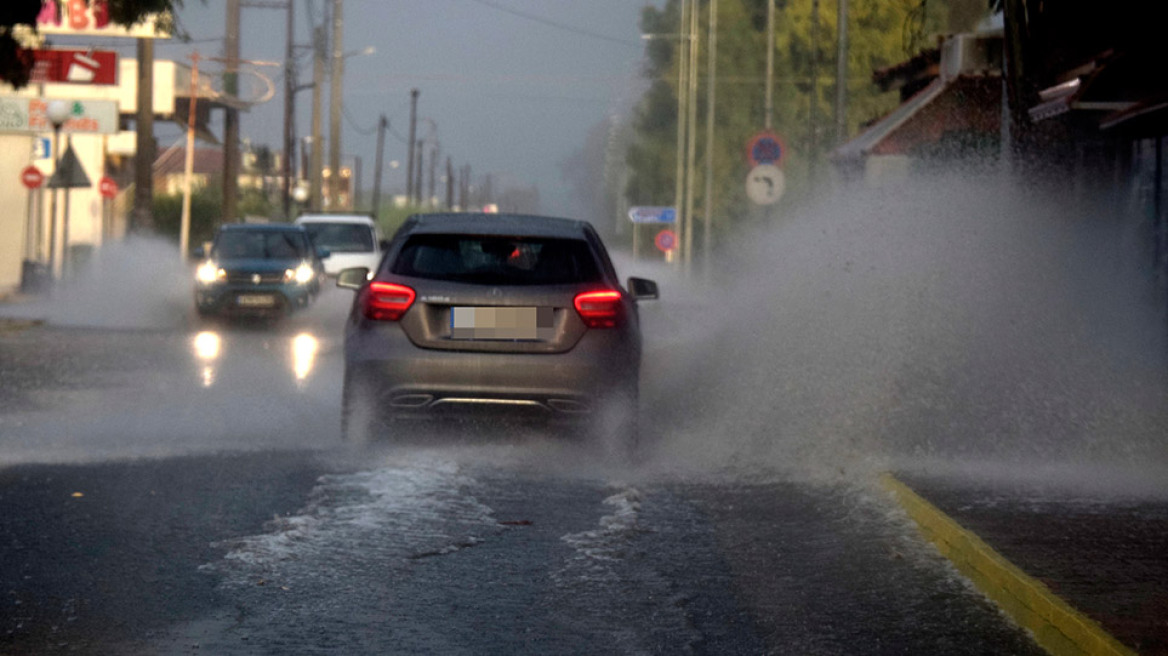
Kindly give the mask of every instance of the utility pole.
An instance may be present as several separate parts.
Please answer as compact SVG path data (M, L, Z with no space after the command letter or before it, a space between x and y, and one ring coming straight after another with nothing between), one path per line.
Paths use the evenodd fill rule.
M424 141L418 143L417 152L417 166L415 174L415 189L417 197L416 202L419 207L422 203L423 185L424 149Z
M238 80L238 68L240 56L240 32L241 10L240 0L226 0L227 13L225 47L226 71L224 77L224 89L228 98L224 119L223 178L223 217L229 220L237 219L238 185L240 154L239 148L240 136L239 111L230 104L238 98L239 89Z
M684 214L685 160L684 155L686 139L688 88L688 59L687 55L688 37L687 11L690 4L697 0L680 0L680 22L678 34L677 62L679 73L677 92L678 99L677 122L676 168L674 204L678 229L684 234L685 218Z
M153 168L156 152L154 133L153 93L154 39L145 38L137 40L138 76L136 134L134 209L130 228L132 233L148 233L154 228L153 212Z
M314 26L313 33L313 83L311 133L310 190L310 207L313 212L320 212L323 208L323 158L324 144L322 127L323 119L323 98L325 70L325 56L327 47L326 32L323 26Z
M454 201L454 174L451 159L448 155L446 159L446 200L445 207L448 211L453 209Z
M294 39L294 0L286 0L286 37L285 64L283 145L284 155L282 159L283 174L282 179L282 208L285 219L291 219L291 195L292 165L295 160L295 108L294 96L296 92L297 73L295 64Z
M200 56L197 50L192 56L189 109L184 170L183 197L180 222L180 239L179 248L181 261L186 263L188 254L191 211L191 187L193 175L198 86Z
M811 50L810 71L811 91L809 95L808 134L808 146L809 162L813 168L816 160L817 139L816 128L816 112L818 96L818 51L819 29L819 14L820 0L812 0L811 19Z
M431 203L436 197L436 171L439 158L439 146L437 142L432 145L431 154L429 165L429 183L428 188L427 203Z
M470 164L461 166L459 197L459 205L462 211L467 211L469 206L469 192L471 169Z
M689 46L688 115L687 119L686 194L682 251L683 257L682 268L688 272L692 259L693 235L695 222L693 218L694 198L696 183L696 170L695 163L696 153L697 123L698 59L699 51L698 33L699 17L699 2L693 0L690 11Z
M771 130L773 123L773 77L775 40L774 36L775 0L768 0L767 9L767 43L765 85L765 109L764 126L766 130ZM840 0L841 3L847 0Z
M415 190L414 187L415 182L414 171L414 161L416 142L416 136L417 104L419 93L419 89L415 88L410 91L411 103L408 144L407 167L407 197L412 204Z
M375 221L380 215L380 208L381 188L383 173L383 165L385 134L388 128L388 121L385 115L381 114L378 124L378 134L372 197L372 211Z
M836 144L841 144L847 139L847 120L846 113L847 91L848 26L848 0L838 0L838 40L835 111L836 127Z
M343 108L343 74L344 64L343 41L343 0L333 0L332 28L332 62L330 100L330 158L329 163L330 173L330 209L339 208L341 157L341 115Z
M362 172L363 166L362 157L356 156L354 159L354 165L350 182L350 193L348 206L343 209L355 210L359 208L361 200Z
M711 272L711 263L712 220L714 185L714 164L713 160L715 128L716 68L718 0L709 0L708 39L708 70L705 160L706 170L703 225L703 272L708 277Z

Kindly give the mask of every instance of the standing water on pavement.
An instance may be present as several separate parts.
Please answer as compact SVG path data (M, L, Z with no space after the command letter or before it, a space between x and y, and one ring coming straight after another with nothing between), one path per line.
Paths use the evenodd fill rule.
M658 380L649 424L656 435L660 467L798 472L815 477L848 477L857 471L890 468L974 468L1079 477L1088 464L1095 479L1107 479L1106 467L1122 468L1125 480L1157 485L1168 459L1164 324L1139 221L1129 218L1122 203L1092 205L1081 198L1056 198L1005 186L997 177L927 178L892 188L850 190L800 212L776 216L771 224L715 257L715 277L705 292L672 301L685 309L667 316L647 313L646 323L669 337L651 349Z

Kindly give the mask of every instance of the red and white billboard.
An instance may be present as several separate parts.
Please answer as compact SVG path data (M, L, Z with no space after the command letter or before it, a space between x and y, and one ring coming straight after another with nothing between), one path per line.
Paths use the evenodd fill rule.
M35 63L31 73L30 82L35 84L44 83L59 83L101 85L117 85L118 62L117 53L113 51L74 49L32 50Z
M145 20L132 26L127 27L113 23L110 18L108 0L42 0L42 9L37 20L37 31L43 34L58 34L115 37L150 38L168 38L171 34L158 30L159 22L158 16L152 15Z

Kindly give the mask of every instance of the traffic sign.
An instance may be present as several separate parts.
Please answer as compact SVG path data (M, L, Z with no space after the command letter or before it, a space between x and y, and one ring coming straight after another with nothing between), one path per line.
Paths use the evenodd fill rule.
M763 131L756 134L747 142L746 151L747 158L753 168L765 164L772 164L776 166L781 166L785 152L785 148L777 134L770 131Z
M118 186L115 180L107 176L99 180L98 188L101 196L108 199L116 196L118 192Z
M33 138L32 158L36 160L45 160L52 158L52 146L49 138L39 137Z
M48 187L52 189L62 188L67 189L91 187L92 183L70 143L57 164L57 168L49 180Z
M758 205L770 205L778 201L783 195L785 188L785 177L782 170L772 164L762 164L753 168L746 178L746 192L751 201Z
M667 253L673 250L677 247L677 234L672 230L666 229L657 233L655 240L655 244L658 249Z
M631 207L628 212L629 219L634 223L675 223L676 219L676 209L673 207Z
M21 181L29 190L38 188L44 183L45 177L43 173L35 166L29 165L21 171Z

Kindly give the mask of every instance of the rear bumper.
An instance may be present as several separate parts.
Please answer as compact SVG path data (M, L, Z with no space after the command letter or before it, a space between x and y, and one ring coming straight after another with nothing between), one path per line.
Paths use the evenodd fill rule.
M563 353L535 354L487 353L417 348L399 329L355 333L346 337L346 382L366 386L379 406L391 409L398 416L425 416L459 414L479 414L552 419L584 420L596 413L606 399L614 394L635 395L639 371L639 351L632 344L625 344L613 334L587 335L571 350Z

